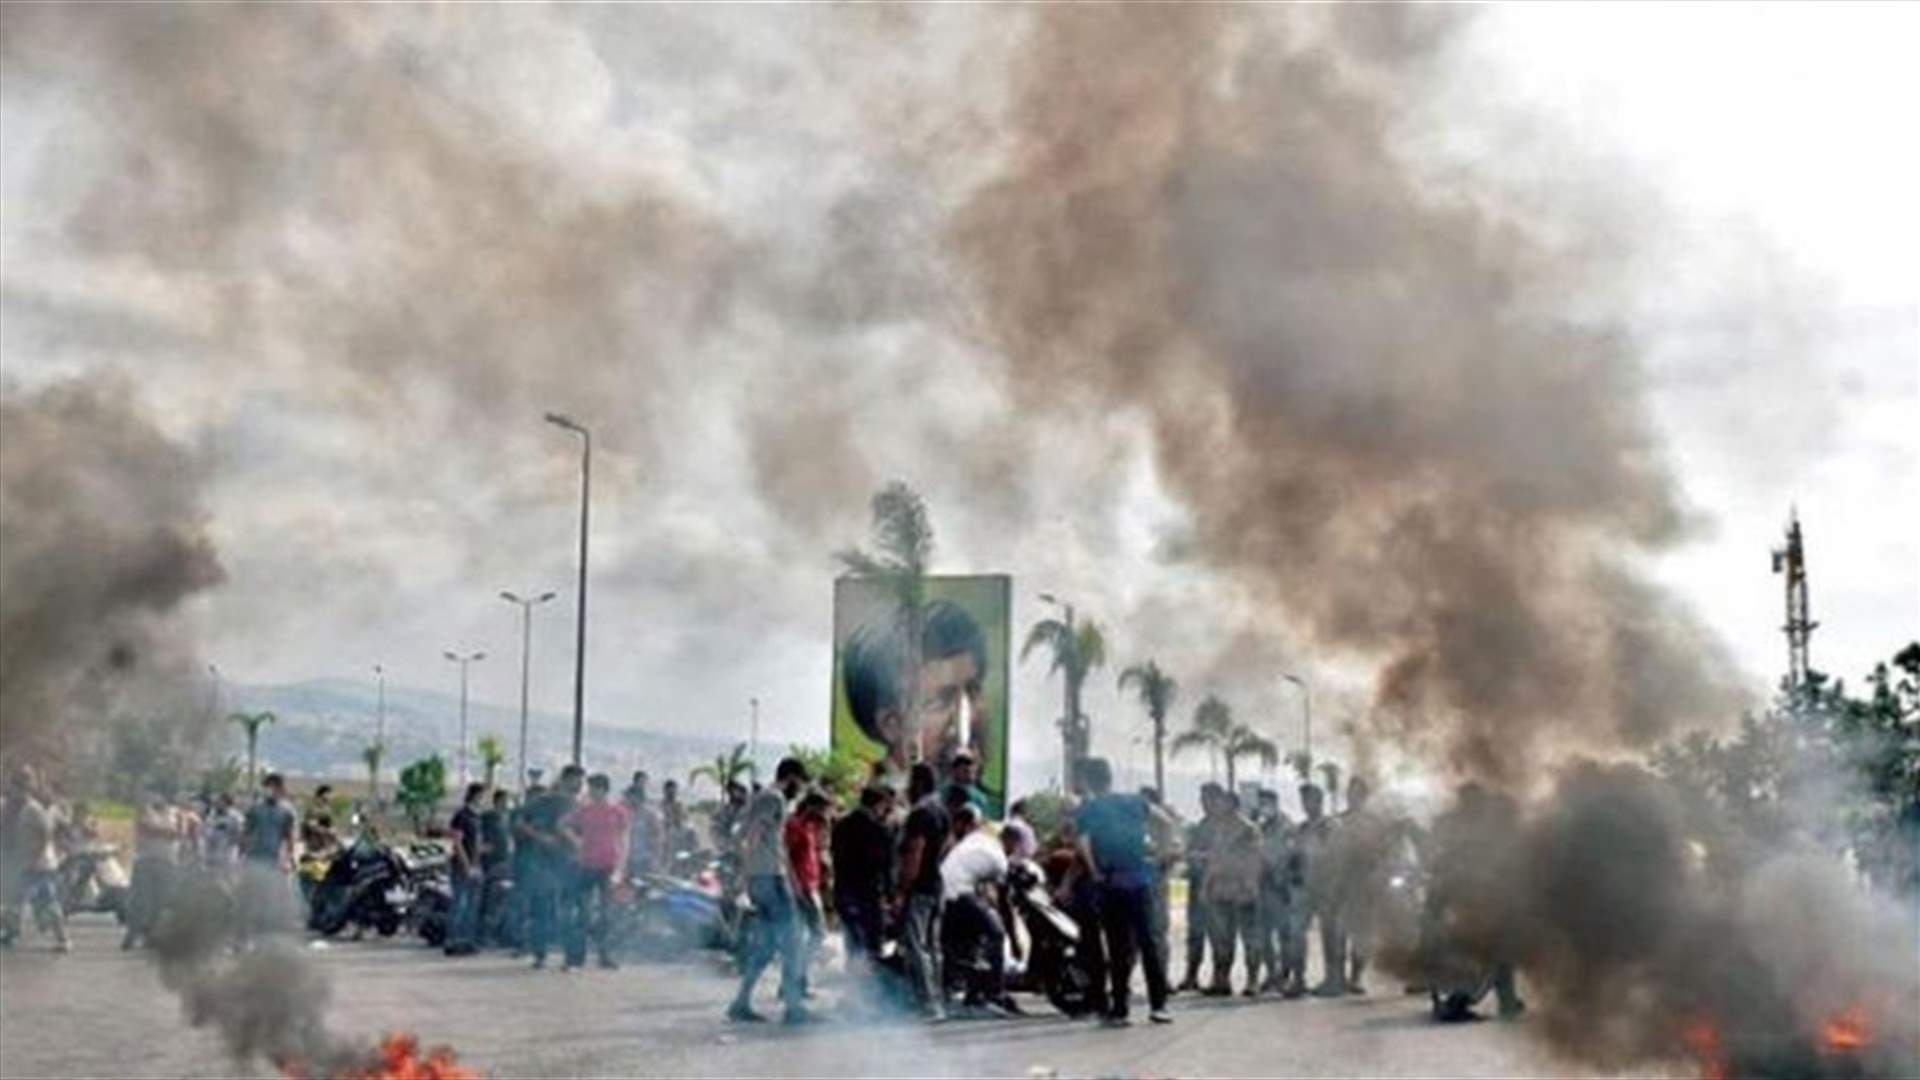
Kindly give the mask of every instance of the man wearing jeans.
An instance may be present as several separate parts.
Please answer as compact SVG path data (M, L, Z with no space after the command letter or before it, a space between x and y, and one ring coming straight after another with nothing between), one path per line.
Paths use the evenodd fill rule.
M748 899L757 914L736 997L727 1011L728 1019L738 1022L761 1022L766 1018L752 1009L752 995L756 983L777 953L782 959L781 988L786 1024L801 1024L815 1019L803 1005L804 952L784 836L788 801L796 797L809 779L804 764L789 756L778 763L774 785L755 794L746 807L739 829L741 867Z
M449 823L449 837L452 846L450 865L452 900L444 951L447 956L470 956L478 950L479 909L484 882L481 860L484 843L481 828L481 799L487 787L481 783L470 783L465 791L462 804Z
M609 905L612 890L623 881L632 819L624 803L610 800L610 778L597 772L588 780L588 798L569 815L568 823L580 842L566 901L571 909L571 931L566 944L566 968L571 969L584 965L589 934L593 937L600 967L609 970L617 967L609 951Z
M1106 759L1092 758L1084 761L1082 775L1092 796L1076 813L1075 824L1083 854L1093 869L1098 888L1100 920L1107 946L1111 986L1106 1023L1114 1027L1127 1025L1132 971L1136 955L1144 962L1151 1018L1154 1023L1172 1023L1167 1007L1168 988L1163 957L1153 943L1153 872L1148 852L1147 832L1151 816L1159 811L1140 796L1111 793L1112 773Z
M522 816L517 835L528 853L528 876L526 892L529 917L529 950L533 955L532 969L544 969L550 942L557 937L563 944L569 936L568 907L562 903L562 885L572 868L578 839L568 821L582 787L583 769L571 763L562 769L555 788L530 797Z
M903 828L896 906L903 913L902 940L912 991L924 1018L937 1022L945 1019L941 956L942 937L940 922L944 887L939 868L950 840L951 820L949 807L935 794L935 774L931 766L923 762L913 766L909 778L910 811ZM961 806L966 803L965 789L957 789Z

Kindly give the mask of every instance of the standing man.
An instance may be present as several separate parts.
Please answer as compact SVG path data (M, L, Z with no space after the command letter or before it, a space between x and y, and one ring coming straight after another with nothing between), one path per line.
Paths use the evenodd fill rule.
M1243 949L1246 971L1246 995L1256 996L1265 955L1257 940L1256 918L1262 862L1259 832L1241 812L1238 794L1223 791L1216 801L1217 811L1209 826L1211 830L1209 870L1205 884L1213 964L1211 981L1205 993L1209 996L1226 996L1232 994L1231 973L1237 942Z
M177 859L183 830L179 812L161 791L155 789L135 817L135 854L125 920L126 926L121 945L122 950L134 949L148 939L170 898L177 870Z
M936 776L931 765L923 761L914 765L909 776L908 796L911 807L903 828L896 910L902 913L902 939L912 991L923 1018L936 1023L945 1019L944 998L940 959L941 942L940 921L943 887L939 868L951 836L950 812L935 792Z
M784 1019L787 1024L807 1023L814 1019L803 1004L803 956L795 900L784 839L788 799L796 798L809 779L804 764L790 756L777 763L774 786L758 791L748 803L738 829L741 869L748 899L759 914L744 963L738 991L726 1014L734 1022L762 1022L765 1018L751 1008L754 986L777 953L782 961L780 989L785 1008Z
M1279 808L1277 792L1263 790L1261 794L1261 812L1258 826L1262 858L1260 886L1256 912L1260 946L1269 960L1268 974L1259 989L1284 995L1290 980L1300 976L1305 957L1294 953L1290 931L1294 893L1292 876L1296 868L1292 850L1292 824Z
M648 793L648 773L638 770L622 797L630 817L629 848L627 862L627 873L634 876L657 872L664 853L670 851L662 815L651 803Z
M1358 775L1349 780L1347 807L1340 816L1337 839L1340 851L1339 922L1348 959L1345 992L1355 995L1365 995L1364 977L1379 905L1385 889L1391 850L1398 837L1390 823L1370 807L1370 785Z
M298 824L296 813L286 797L285 780L279 773L269 774L262 783L263 794L246 813L242 828L242 881L243 915L241 931L243 945L261 934L291 932L297 924L293 909L294 886L292 880Z
M1159 811L1139 795L1113 793L1111 767L1103 757L1085 760L1081 772L1091 795L1075 815L1075 825L1086 859L1093 868L1102 931L1106 940L1111 989L1105 1021L1109 1026L1126 1026L1129 1020L1132 971L1137 953L1144 965L1152 1023L1172 1023L1172 1016L1167 1010L1168 986L1163 959L1153 942L1153 871L1148 849L1148 824Z
M825 935L824 909L820 892L823 880L821 853L830 799L817 789L809 789L803 794L784 826L784 838L788 854L803 945L802 984L803 996L811 996L809 977L812 961Z
M588 780L587 800L573 810L567 822L579 841L568 897L571 913L571 932L567 940L566 968L570 970L584 965L589 935L591 935L600 968L610 970L617 968L609 949L610 904L613 890L623 883L630 841L631 817L625 805L610 798L610 777L597 773Z
M978 761L973 751L964 747L955 751L951 761L949 783L960 786L966 791L968 805L972 805L983 819L989 812L988 798L978 782Z
M569 821L583 785L583 769L570 763L561 770L555 787L530 798L525 808L517 838L530 849L528 894L532 969L544 969L549 946L557 936L563 947L570 938L570 907L562 902L562 891L572 871L579 840Z
M7 803L5 847L9 865L0 869L10 880L10 890L4 898L4 943L9 945L21 934L22 908L44 910L51 924L55 953L71 952L59 890L58 875L60 858L57 841L65 822L47 787L32 767L23 765L15 772Z
M513 956L522 956L531 948L534 906L532 900L539 850L539 845L530 823L529 809L548 791L537 779L529 783L518 806L513 809L509 821L509 829L513 840L511 871L513 882L509 915L514 935ZM530 777L536 770L528 770Z
M1153 946L1158 952L1163 972L1170 970L1170 886L1180 853L1179 846L1180 824L1176 815L1162 800L1158 789L1149 785L1140 788L1140 796L1150 807L1148 822L1149 856L1154 871L1152 892L1153 906L1152 916Z
M484 884L482 858L484 839L481 821L481 802L487 786L475 781L467 786L461 806L450 819L452 904L444 950L446 956L468 956L478 951L479 911Z
M1324 815L1324 792L1318 785L1307 783L1299 788L1304 817L1296 838L1296 854L1300 863L1301 893L1296 894L1294 928L1297 954L1304 957L1306 936L1310 922L1318 919L1322 949L1323 979L1313 989L1314 996L1331 997L1344 995L1344 952L1330 851L1333 837L1333 821Z
M1196 992L1200 990L1199 975L1208 943L1208 909L1204 888L1209 868L1213 829L1212 822L1219 812L1219 801L1224 791L1218 783L1207 782L1200 791L1202 818L1188 827L1184 849L1184 860L1187 888L1186 905L1186 964L1182 980L1176 992Z
M483 876L479 937L481 944L503 944L511 935L511 928L506 916L507 901L511 894L513 847L511 832L512 811L509 793L503 789L494 789L489 807L481 815L481 865Z
M870 962L879 956L885 924L885 908L894 887L895 840L889 822L894 791L881 783L870 783L861 793L858 806L835 823L831 837L831 859L833 867L833 894L846 941L849 963Z

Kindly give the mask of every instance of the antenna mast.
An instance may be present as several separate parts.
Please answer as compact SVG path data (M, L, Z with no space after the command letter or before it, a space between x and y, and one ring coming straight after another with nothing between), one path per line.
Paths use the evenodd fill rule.
M1785 575L1786 622L1783 628L1789 644L1788 693L1796 701L1806 692L1810 667L1809 646L1811 634L1818 624L1810 619L1808 587L1802 533L1796 509L1791 512L1784 547L1772 550L1772 568L1774 573Z

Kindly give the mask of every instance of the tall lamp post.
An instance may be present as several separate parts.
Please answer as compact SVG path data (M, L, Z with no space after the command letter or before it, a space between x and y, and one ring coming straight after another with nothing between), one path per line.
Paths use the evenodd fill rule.
M563 414L549 412L544 415L547 422L581 436L583 449L581 476L581 494L576 639L576 654L572 746L572 764L581 765L584 721L584 686L586 655L588 540L590 494L591 438L590 430Z
M376 663L371 667L376 677L377 691L376 714L376 743L384 747L386 739L385 695L384 691L385 679L384 665Z
M752 765L752 774L756 780L758 776L757 769L758 738L759 732L759 703L757 697L750 697L750 725L749 760Z
M519 789L524 793L527 787L527 761L528 739L530 657L530 619L532 607L553 600L556 594L549 590L536 597L524 598L504 589L500 594L501 598L520 607L522 616L522 652L520 702L520 720L518 752Z
M476 651L470 654L463 654L450 650L444 650L442 656L460 666L460 710L458 764L460 790L463 794L469 779L468 764L468 681L469 665L486 657L485 651Z
M1312 765L1311 742L1311 695L1309 686L1300 676L1289 673L1282 675L1282 679L1292 683L1299 688L1303 696L1303 718L1304 751L1309 771Z

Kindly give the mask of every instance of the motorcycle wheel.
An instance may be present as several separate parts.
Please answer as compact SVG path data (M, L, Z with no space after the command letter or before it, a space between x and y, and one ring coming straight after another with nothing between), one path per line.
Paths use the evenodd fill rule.
M378 919L376 929L381 937L394 937L400 928L400 919L392 915L386 915Z
M1050 1003L1061 1013L1070 1018L1077 1018L1090 1012L1093 985L1091 977L1082 965L1062 959L1051 965L1043 980L1045 993Z

